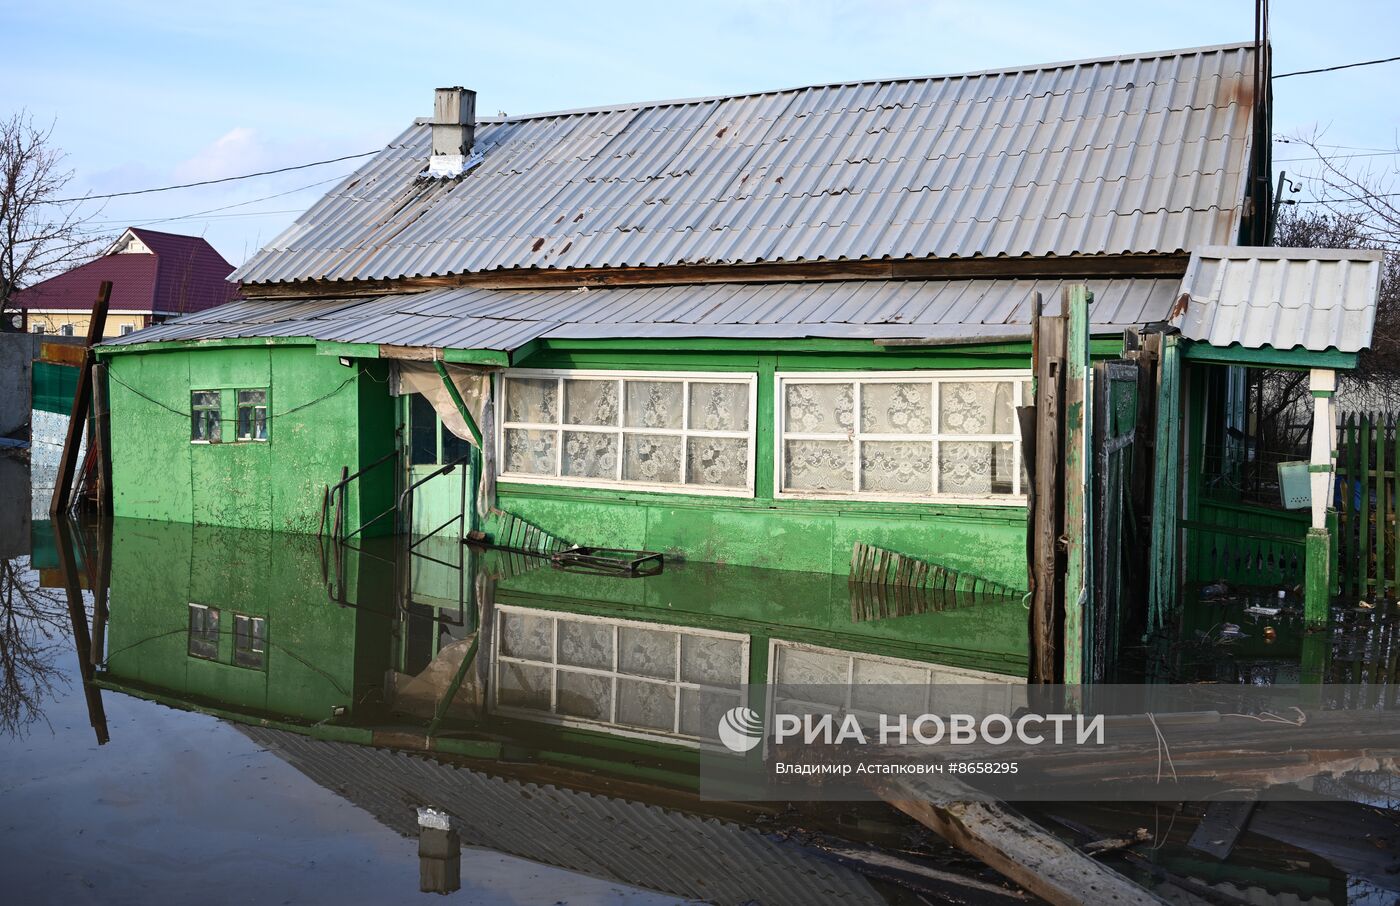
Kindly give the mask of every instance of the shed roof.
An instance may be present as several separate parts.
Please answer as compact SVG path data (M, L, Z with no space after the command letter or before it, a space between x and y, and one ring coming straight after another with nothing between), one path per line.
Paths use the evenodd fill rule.
M106 345L254 337L304 337L321 341L512 351L535 339L678 338L990 339L1028 334L1034 294L1041 293L1048 313L1057 313L1063 285L1076 281L1049 279L973 279L965 280L851 281L541 290L453 288L356 300L242 301L106 341ZM1096 334L1165 319L1178 290L1177 279L1133 279L1087 280L1095 299L1091 315Z
M1179 327L1183 336L1224 348L1237 343L1246 348L1297 349L1354 353L1370 346L1380 284L1383 253L1379 251L1237 247L1209 247L1194 252L1182 282L1180 301L1174 309L1172 323Z
M1175 252L1232 240L1240 222L1255 93L1252 46L1245 43L949 76L847 83L724 97L660 102L481 120L475 135L479 164L457 179L425 179L431 126L420 120L330 192L234 274L244 283L395 278L503 270L875 259L1057 256Z

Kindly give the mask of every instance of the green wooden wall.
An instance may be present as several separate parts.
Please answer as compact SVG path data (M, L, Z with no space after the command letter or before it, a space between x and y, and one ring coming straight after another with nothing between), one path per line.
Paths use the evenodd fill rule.
M1030 353L1028 344L922 349L812 340L785 343L779 352L733 351L745 341L691 341L684 343L601 340L542 343L534 354L514 364L526 368L681 371L735 371L757 373L755 497L739 498L499 483L499 507L573 543L660 551L687 559L744 566L846 574L854 542L859 541L927 559L1016 587L1026 584L1024 506L982 506L776 499L774 495L774 372L946 369L1029 369Z
M193 702L207 702L238 710L312 721L328 719L336 706L353 710L367 690L381 684L387 663L391 583L383 580L379 595L361 588L366 606L378 599L384 607L338 608L329 603L320 582L320 560L313 537L206 526L119 518L113 521L110 615L107 625L107 676ZM266 622L265 666L261 670L233 664L234 614L263 618ZM218 658L208 660L188 654L189 604L193 602L220 610Z
M343 466L353 471L393 449L396 420L386 384L387 366L372 360L347 368L334 356L318 355L313 345L218 345L116 354L108 356L115 516L295 532L316 532L324 487L338 480ZM269 428L266 442L234 442L235 390L268 388ZM190 391L221 389L223 444L190 443ZM393 478L385 469L365 487L365 507L375 513L388 504Z

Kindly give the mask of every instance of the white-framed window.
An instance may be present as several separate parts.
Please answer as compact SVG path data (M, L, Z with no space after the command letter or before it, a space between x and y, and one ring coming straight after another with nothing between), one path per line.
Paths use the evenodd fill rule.
M939 501L981 503L1024 503L1020 439L1015 408L1030 397L1029 370L989 371L930 371L889 373L780 373L776 375L775 410L777 441L774 460L777 497L838 498L896 501Z
M686 627L504 605L498 605L493 655L493 710L534 720L598 729L613 733L697 745L715 740L721 715L742 702L748 674L750 641L747 635Z
M531 483L627 488L732 496L753 496L756 378L755 374L713 373L515 370L501 376L498 458L501 480Z
M844 650L774 638L769 641L768 713L813 714L856 714L862 726L877 726L880 714L919 714L938 711L939 697L935 687L951 685L980 687L961 691L954 700L995 710L1010 701L1022 704L1014 687L1025 688L1025 679L991 672ZM948 704L948 695L943 695L943 706Z
M120 335L125 336L133 333L136 329L135 325L129 324L123 324L120 328Z

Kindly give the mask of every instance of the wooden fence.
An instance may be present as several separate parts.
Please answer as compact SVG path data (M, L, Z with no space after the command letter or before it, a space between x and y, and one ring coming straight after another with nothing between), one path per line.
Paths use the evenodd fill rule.
M1338 438L1337 529L1337 570L1340 592L1344 599L1392 598L1400 593L1400 547L1396 538L1396 511L1400 493L1400 462L1397 458L1397 413L1368 413L1346 416L1340 421Z

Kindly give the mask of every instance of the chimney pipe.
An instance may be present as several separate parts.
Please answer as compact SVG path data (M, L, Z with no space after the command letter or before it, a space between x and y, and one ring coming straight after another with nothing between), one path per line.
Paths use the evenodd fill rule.
M467 169L468 158L474 142L475 120L475 92L461 87L436 88L434 111L431 127L432 148L429 163L429 175L435 177L454 177L462 175Z

